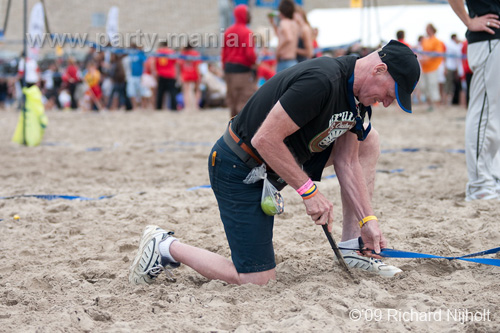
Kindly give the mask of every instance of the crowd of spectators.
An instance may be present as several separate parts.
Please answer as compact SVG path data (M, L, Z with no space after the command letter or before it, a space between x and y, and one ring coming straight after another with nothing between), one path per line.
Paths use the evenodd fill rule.
M45 109L97 111L123 109L129 111L136 109L146 109L195 110L201 107L213 107L224 106L226 89L220 65L216 62L193 60L189 57L199 57L200 53L188 46L177 52L167 48L164 44L151 56L134 45L127 49L122 49L117 53L106 51L97 51L91 46L85 57L78 59L72 56L63 56L52 59L36 61L28 58L25 67L23 54L4 65L0 77L0 108L18 105L22 97L21 88L25 77L27 86L38 85L43 93ZM162 57L162 54L179 55L183 58ZM167 100L165 94L169 95Z
M428 23L425 30L426 34L419 36L417 43L413 46L405 40L404 30L398 31L396 35L397 40L407 45L415 51L418 57L422 70L422 74L419 82L414 92L414 99L413 103L427 105L427 111L433 111L435 106L467 105L469 98L469 89L472 73L468 65L467 56L467 40L460 40L456 34L451 34L447 40L442 40L437 37L437 30L432 23Z
M191 43L179 48L171 48L167 42L161 42L153 53L147 53L134 43L128 48L113 52L90 47L87 54L78 60L70 56L64 56L45 61L28 60L25 66L23 54L18 58L15 66L17 70L10 76L0 75L0 107L13 104L21 98L21 79L25 76L27 85L37 84L42 89L46 109L74 110L78 109L95 111L124 109L128 111L136 109L149 109L178 111L214 107L227 106L232 116L236 115L256 89L278 72L300 62L324 55L336 57L348 54L356 54L362 57L374 50L357 44L323 53L317 42L318 30L309 24L305 11L291 0L281 0L278 10L268 14L269 22L277 37L277 48L269 49L268 42L257 41L257 35L247 28L251 16L245 5L236 6L234 13L235 24L227 29L222 47L220 61L205 60ZM417 44L411 45L405 40L404 31L398 31L396 38L412 48L418 55L422 69L422 77L414 95L414 104L427 103L429 112L436 105L465 104L465 93L472 74L464 57L467 46L453 34L446 44L436 37L436 30L432 24L427 24L426 36L421 36ZM228 33L237 33L245 46L231 44ZM445 58L431 54L444 52L451 56ZM249 35L256 43L247 41Z

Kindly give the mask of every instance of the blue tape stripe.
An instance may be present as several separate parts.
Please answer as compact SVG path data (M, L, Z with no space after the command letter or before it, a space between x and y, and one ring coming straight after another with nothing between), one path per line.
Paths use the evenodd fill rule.
M192 191L200 189L210 189L211 187L211 185L202 185L200 186L192 187L187 189L187 191Z
M494 254L500 252L500 247L487 250L465 255L461 256L450 257L414 252L404 251L386 248L381 250L379 255L386 258L409 258L432 259L460 260L495 266L500 266L500 259L492 258L470 258L490 254ZM339 247L339 249L343 250L358 251L359 249ZM376 253L373 250L372 253Z
M472 257L484 255L490 254L494 254L498 252L500 252L500 247L496 247L498 248L495 248L487 250L474 253L462 256L460 258Z
M406 152L410 152L410 153L422 151L430 152L434 151L438 152L442 150L436 150L424 148L401 148L399 149L385 149L381 150L382 155L383 154L389 153ZM465 150L463 149L446 149L445 152L452 153L458 153L465 154Z
M101 196L97 198L90 198L81 196L63 195L55 195L51 194L47 195L29 194L31 195L21 195L4 197L0 197L0 199L12 199L24 197L31 197L40 199L51 200L62 199L66 200L87 201L99 200L106 199L114 197L114 195Z
M391 249L382 249L380 253L380 256L384 257L393 258L443 258L445 257L428 254L426 254L415 252L410 252Z
M380 256L388 258L432 258L452 260L460 260L478 263L495 266L500 266L500 259L486 258L469 258L472 257L488 254L492 254L500 252L500 247L492 249L475 253L457 257L449 257L413 252L403 251L391 249L384 249L380 251Z
M473 262L483 264L500 267L500 259L484 258L475 258L471 259L467 258L458 258L456 259L466 261Z

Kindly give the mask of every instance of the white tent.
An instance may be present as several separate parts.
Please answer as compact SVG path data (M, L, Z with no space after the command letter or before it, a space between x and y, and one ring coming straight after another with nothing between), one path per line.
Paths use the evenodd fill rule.
M426 35L425 28L428 23L432 23L437 29L436 37L445 42L449 40L451 34L455 33L461 41L465 39L466 27L456 15L448 4L432 4L430 5L415 5L387 6L356 8L324 9L316 9L309 12L308 19L312 26L319 28L318 42L321 47L334 47L349 44L357 40L361 40L361 44L365 46L376 47L382 42L396 39L396 32L404 29L407 42L413 46L417 44L418 36Z

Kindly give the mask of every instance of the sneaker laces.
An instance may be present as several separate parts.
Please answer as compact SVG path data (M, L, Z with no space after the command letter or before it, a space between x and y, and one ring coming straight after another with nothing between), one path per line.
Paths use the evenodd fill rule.
M378 263L381 265L387 265L380 260L381 259L369 258L363 257L361 260L361 256L354 252L353 252L354 253L345 254L343 255L349 256L349 254L354 255L354 257L352 261L354 261L354 263L351 267L356 268L369 269L374 263ZM351 258L347 258L348 260Z
M167 267L162 266L160 261L160 257L156 262L154 266L145 271L140 273L140 275L148 275L153 279L157 278L163 271L167 275L167 280L175 281L175 278L171 268L167 266Z
M149 275L154 278L156 278L162 272L167 270L162 266L160 265L156 265L143 272L141 272L141 275Z

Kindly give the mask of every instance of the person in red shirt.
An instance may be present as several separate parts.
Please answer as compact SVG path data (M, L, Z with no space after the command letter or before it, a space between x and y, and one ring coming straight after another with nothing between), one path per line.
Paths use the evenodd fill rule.
M277 62L274 53L267 48L264 44L259 51L259 61L257 67L257 71L258 87L259 87L268 80L276 74L276 64Z
M66 84L68 88L71 98L71 109L77 109L78 105L75 95L76 90L77 86L81 81L79 73L79 69L74 59L69 57L68 64L65 74L63 76L63 80Z
M177 102L176 97L178 90L176 86L177 76L177 59L170 57L176 54L174 51L168 47L168 43L165 41L160 44L160 48L156 51L160 55L167 55L165 56L159 56L155 58L155 64L157 79L158 80L156 102L156 109L161 110L163 106L163 101L165 93L168 93L170 100L170 106L172 110L177 110Z
M192 45L188 41L188 43L181 53L180 67L182 87L182 92L184 100L184 108L187 110L197 110L201 96L201 92L199 88L200 79L199 66L201 62L200 53L193 49Z
M405 41L405 31L403 30L398 30L396 34L397 40L398 41L402 43L410 48L412 47Z
M231 117L236 116L241 110L248 100L256 90L257 86L254 71L257 58L254 47L253 32L245 26L250 22L250 17L247 6L242 4L235 7L234 11L235 23L227 29L224 35L224 40L221 57L223 65L227 87L226 103L230 110Z
M313 43L314 53L313 58L315 58L323 56L323 54L319 46L319 44L317 40L317 38L319 34L319 29L316 27L314 27L313 30L314 38Z

